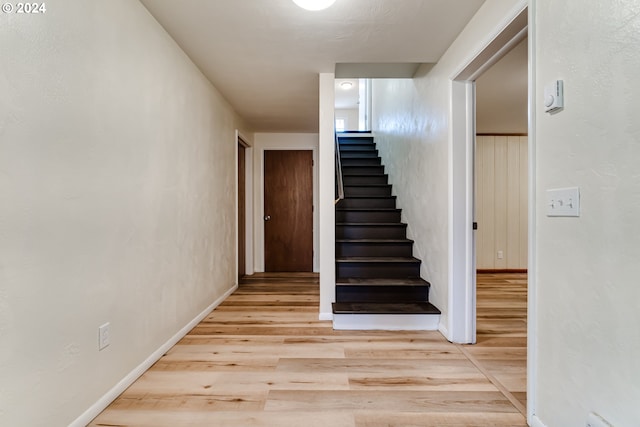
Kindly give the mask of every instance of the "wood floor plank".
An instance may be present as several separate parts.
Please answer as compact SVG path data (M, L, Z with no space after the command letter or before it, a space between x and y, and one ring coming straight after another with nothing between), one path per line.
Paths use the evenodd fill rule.
M320 410L333 411L376 411L381 410L405 412L478 412L512 413L518 411L500 392L438 391L416 391L398 390L391 393L385 390L353 390L345 391L337 390L335 391L270 391L265 406L265 411L316 411Z
M522 412L526 397L526 275L482 275L478 281L478 344L463 347L450 343L438 332L404 331L333 331L331 322L318 320L319 289L317 274L266 274L248 277L235 293L210 314L92 422L91 426L183 427L267 427L381 427L526 426Z

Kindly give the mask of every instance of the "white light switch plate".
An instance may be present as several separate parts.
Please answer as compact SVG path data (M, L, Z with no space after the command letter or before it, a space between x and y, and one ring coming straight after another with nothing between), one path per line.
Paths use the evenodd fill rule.
M558 217L562 216L569 217L580 217L580 196L578 187L571 187L573 188L549 189L547 191L547 216L554 217Z

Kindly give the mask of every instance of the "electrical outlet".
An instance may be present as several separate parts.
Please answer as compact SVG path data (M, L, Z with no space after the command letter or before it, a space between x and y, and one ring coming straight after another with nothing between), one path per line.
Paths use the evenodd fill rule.
M502 259L504 258L504 254L503 251L497 251L497 259Z
M99 327L99 350L103 350L105 348L110 345L110 323L108 322Z
M613 426L601 417L598 415L594 413L590 413L587 422L586 427L613 427Z

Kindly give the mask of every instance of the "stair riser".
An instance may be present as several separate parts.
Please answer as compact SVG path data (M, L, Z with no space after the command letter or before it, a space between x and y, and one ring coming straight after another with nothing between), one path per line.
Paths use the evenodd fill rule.
M353 151L369 151L376 150L376 145L374 144L340 144L340 152Z
M383 212L377 211L336 211L336 222L365 223L383 223L400 222L401 216L400 211Z
M403 302L428 301L428 294L429 288L426 286L422 287L410 286L354 286L340 285L336 287L336 302L375 302L390 302L388 303Z
M388 184L388 175L374 175L372 176L344 176L343 179L344 185L375 185Z
M354 166L381 166L381 160L378 156L378 158L342 158L341 163L343 167Z
M364 166L358 167L348 166L343 163L342 167L344 179L345 178L350 175L373 175L380 174L380 175L384 174L384 166L378 165L374 165Z
M341 159L354 158L379 158L377 150L372 150L374 151L352 151L342 152L340 153Z
M345 186L344 191L345 197L360 196L391 196L391 186L378 187L360 186Z
M372 144L375 138L371 137L340 137L339 136L338 141L340 145L345 144Z
M420 276L420 262L410 263L396 262L392 266L387 263L380 263L376 262L368 263L357 262L359 263L341 262L336 264L336 276L338 279L353 278L384 278L395 279L414 278Z
M406 228L398 226L369 225L365 226L346 225L336 225L336 239L406 239Z
M412 257L412 242L402 243L364 243L358 242L354 243L348 242L336 242L335 257Z
M343 199L338 203L337 207L342 208L360 208L364 209L373 208L395 208L396 200L395 198L351 198L349 199Z

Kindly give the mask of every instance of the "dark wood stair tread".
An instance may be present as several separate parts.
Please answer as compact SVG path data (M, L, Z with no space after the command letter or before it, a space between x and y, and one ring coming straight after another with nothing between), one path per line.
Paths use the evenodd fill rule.
M361 278L341 278L337 280L336 286L353 286L426 286L430 286L429 282L421 278L390 279L388 278L369 278L365 279Z
M336 239L336 243L391 243L389 244L398 243L413 243L414 241L410 239Z
M332 305L334 314L432 314L437 315L442 313L433 304L426 302L416 302L376 303L344 302L342 303L333 303Z
M336 207L336 211L362 212L400 212L401 210L402 209L394 208L362 208Z
M369 227L373 225L387 227L391 226L392 227L405 227L408 225L403 222L336 222L336 225L344 226L346 225L358 227L359 226L365 226Z
M410 263L421 262L420 260L414 257L341 257L336 259L336 263L340 263L346 262L355 263L401 263L399 262Z

